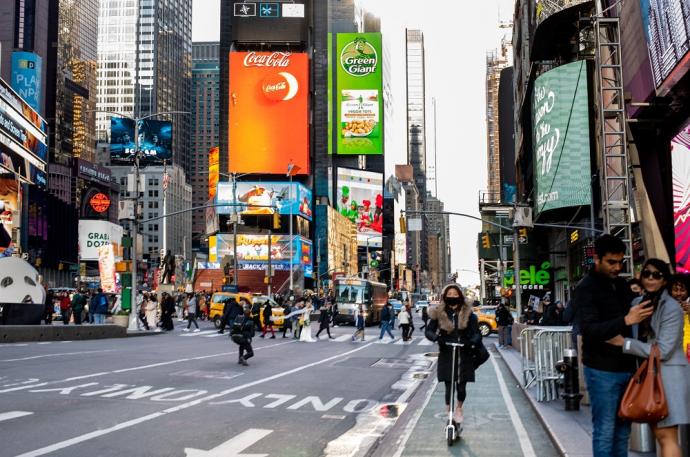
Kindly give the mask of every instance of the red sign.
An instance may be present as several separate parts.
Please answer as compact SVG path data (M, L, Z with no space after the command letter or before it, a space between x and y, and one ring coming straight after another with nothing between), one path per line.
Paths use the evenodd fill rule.
M105 194L101 193L97 193L91 197L89 203L93 210L98 213L102 213L107 211L110 206L111 202L110 198Z

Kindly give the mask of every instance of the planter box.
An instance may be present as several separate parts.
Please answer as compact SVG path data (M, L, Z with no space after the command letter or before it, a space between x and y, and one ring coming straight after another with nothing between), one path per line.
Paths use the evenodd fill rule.
M129 315L114 315L112 316L113 324L116 325L127 328L129 324Z

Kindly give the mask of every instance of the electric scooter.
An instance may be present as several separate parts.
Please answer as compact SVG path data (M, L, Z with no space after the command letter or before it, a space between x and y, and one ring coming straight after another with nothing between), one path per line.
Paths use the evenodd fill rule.
M446 342L445 344L452 347L451 389L450 396L450 403L448 421L445 430L446 437L448 446L452 446L456 440L458 440L462 431L462 425L455 422L453 417L455 408L456 396L455 392L456 384L456 377L455 373L457 368L457 357L456 355L457 349L465 346L461 343L457 342Z

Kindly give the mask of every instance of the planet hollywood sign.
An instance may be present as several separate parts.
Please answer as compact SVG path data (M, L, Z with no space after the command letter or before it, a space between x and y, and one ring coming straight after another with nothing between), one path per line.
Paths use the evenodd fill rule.
M280 67L284 68L290 66L290 59L291 53L287 52L260 53L254 52L249 52L245 57L243 62L245 67Z

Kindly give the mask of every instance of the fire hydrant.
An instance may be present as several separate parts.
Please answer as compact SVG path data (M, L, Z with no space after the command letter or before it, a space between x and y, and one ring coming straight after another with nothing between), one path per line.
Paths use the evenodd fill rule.
M580 401L582 396L579 392L579 375L577 353L576 349L565 349L563 360L556 363L556 369L563 374L563 388L564 392L561 396L565 401L565 411L578 411L580 406Z

